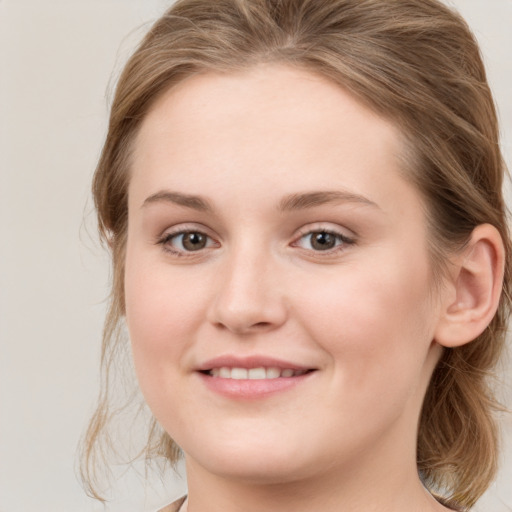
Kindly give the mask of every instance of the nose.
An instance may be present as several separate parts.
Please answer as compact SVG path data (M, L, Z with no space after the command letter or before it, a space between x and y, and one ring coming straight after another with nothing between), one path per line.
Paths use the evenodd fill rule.
M225 329L237 334L249 334L274 330L286 322L288 313L285 295L277 266L270 256L261 251L257 254L250 250L241 251L224 261L217 277L216 295L212 301L208 313L209 321L218 328Z

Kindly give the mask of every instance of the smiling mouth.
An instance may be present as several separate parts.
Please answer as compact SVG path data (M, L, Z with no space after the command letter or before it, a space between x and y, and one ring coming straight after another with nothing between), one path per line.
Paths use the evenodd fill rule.
M271 380L281 378L291 378L301 376L314 371L313 369L297 370L289 368L265 367L250 368L230 367L219 367L203 371L200 373L216 378L239 380Z

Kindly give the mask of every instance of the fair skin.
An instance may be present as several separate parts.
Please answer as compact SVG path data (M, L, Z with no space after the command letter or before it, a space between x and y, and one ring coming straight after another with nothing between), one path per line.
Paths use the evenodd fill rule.
M185 452L189 490L188 512L321 511L404 512L446 510L423 489L416 471L416 428L423 398L443 345L466 343L487 320L473 315L474 329L458 339L453 319L466 324L459 311L480 305L489 317L495 307L496 288L484 293L478 283L488 280L454 262L452 279L434 291L424 207L419 192L403 176L400 164L404 149L398 128L367 109L339 87L312 73L277 65L266 65L238 74L207 73L186 80L160 98L145 119L135 142L129 191L129 215L125 281L126 314L140 386L154 415ZM462 260L500 269L492 228L482 227ZM456 286L468 283L461 292Z

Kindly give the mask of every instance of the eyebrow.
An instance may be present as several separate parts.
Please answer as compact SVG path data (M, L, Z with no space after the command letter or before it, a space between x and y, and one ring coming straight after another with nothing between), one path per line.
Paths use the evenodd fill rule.
M279 205L279 210L284 211L290 211L306 209L330 203L357 203L368 206L379 208L376 203L363 196L346 191L317 191L305 193L293 194L282 199Z
M377 204L365 197L360 195L345 191L313 191L315 192L300 193L292 194L283 198L279 203L278 210L283 212L301 210L331 203L356 203L368 206L379 208ZM163 190L151 195L144 200L142 207L155 203L161 202L174 204L202 212L212 212L213 208L208 200L200 196L171 191Z
M175 204L199 211L206 212L210 212L213 210L209 202L205 199L199 196L163 190L151 195L144 200L142 207L144 207L150 204L162 202Z

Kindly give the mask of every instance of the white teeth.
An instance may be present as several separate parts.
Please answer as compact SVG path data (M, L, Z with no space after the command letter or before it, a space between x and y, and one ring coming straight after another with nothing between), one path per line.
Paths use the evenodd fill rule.
M248 378L256 380L257 379L265 379L266 377L266 373L265 368L261 367L262 368L253 368L248 370Z
M213 377L218 377L226 379L242 380L243 379L257 380L274 379L281 377L288 378L302 375L308 372L305 370L282 369L275 367L266 368L262 367L253 368L249 369L236 367L232 368L228 367L222 367L220 368L214 368L209 371L209 374Z
M272 379L279 378L281 374L281 370L279 368L275 368L271 367L266 369L266 378L268 379Z
M227 367L221 367L219 371L219 376L222 378L231 378L231 369Z
M231 379L239 380L248 378L248 370L244 368L232 368L231 371Z

